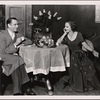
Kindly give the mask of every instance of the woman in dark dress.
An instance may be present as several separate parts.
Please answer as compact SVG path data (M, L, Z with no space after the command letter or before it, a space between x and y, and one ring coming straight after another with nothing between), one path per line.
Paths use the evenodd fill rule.
M86 49L92 52L95 57L99 57L99 53L92 48L87 44L82 36L82 34L76 30L76 26L75 22L70 21L65 23L64 34L57 40L56 45L58 45L62 43L63 44L69 45L68 46L70 50L71 58L71 60L69 70L69 77L70 77L68 82L72 89L78 92L83 92L88 90L92 87L94 89L100 89L100 84L98 79L96 75L96 71L94 67L93 62L87 57L85 52L82 50L82 46Z

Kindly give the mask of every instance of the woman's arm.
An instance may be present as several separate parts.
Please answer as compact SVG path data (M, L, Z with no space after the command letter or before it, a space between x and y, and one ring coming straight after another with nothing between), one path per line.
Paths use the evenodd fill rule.
M83 43L82 41L82 45L84 46L84 48L92 52L94 49L95 48L90 47L85 41Z
M64 34L57 40L56 44L57 46L62 43L62 42L64 38L68 33L66 31L64 27Z
M85 48L93 53L94 56L99 57L99 53L95 50L93 50L95 49L91 47L85 42L82 43L82 44L84 47Z

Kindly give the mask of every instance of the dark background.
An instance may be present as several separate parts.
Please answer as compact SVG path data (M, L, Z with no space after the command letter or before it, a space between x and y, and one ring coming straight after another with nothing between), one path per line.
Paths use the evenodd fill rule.
M99 51L100 51L100 23L95 23L95 5L66 5L68 4L64 5L49 5L45 4L47 5L32 5L32 20L34 15L38 15L39 11L42 11L44 9L48 12L49 11L51 11L52 15L53 14L56 12L58 12L57 16L59 17L60 15L62 18L63 19L58 22L53 23L52 30L53 35L53 39L56 41L63 33L63 30L65 22L71 20L76 22L78 28L78 32L79 31L83 34L84 38L89 39L95 34L93 33L96 33L96 37L91 40L93 43L95 48ZM0 5L0 30L5 29L5 5Z
M65 22L71 20L76 22L78 28L78 32L79 31L83 34L84 38L87 38L88 39L96 33L96 37L92 40L94 45L96 49L100 50L99 48L100 48L99 44L100 38L99 39L100 33L100 23L95 23L95 5L33 5L32 8L32 15L35 16L33 15L38 15L38 12L43 10L44 8L48 13L48 11L52 11L51 12L53 15L56 11L57 12L59 13L56 15L63 17L61 18L63 19L58 22L53 23L53 27L52 25L53 29L52 31L53 33L53 37L55 41L63 34L63 30Z
M5 5L0 5L0 30L5 29Z

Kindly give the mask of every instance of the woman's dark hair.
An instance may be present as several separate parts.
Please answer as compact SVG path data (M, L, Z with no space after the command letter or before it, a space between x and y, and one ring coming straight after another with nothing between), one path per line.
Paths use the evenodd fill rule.
M8 28L8 24L9 24L13 21L11 20L16 20L18 19L14 17L10 17L6 22Z
M73 21L68 21L69 25L70 24L72 31L76 31L77 29L76 23Z

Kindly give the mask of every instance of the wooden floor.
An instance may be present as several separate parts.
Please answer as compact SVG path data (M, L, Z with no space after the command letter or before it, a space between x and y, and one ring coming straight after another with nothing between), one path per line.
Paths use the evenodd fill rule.
M61 88L60 84L58 83L60 82L56 80L62 79L60 77L66 74L66 72L62 74L63 73L56 72L58 73L51 73L51 77L50 75L51 79L53 85L51 86L53 86L54 96L59 96L57 95L64 96L62 95L69 96L73 95L77 96L75 95L84 96L82 95L91 96L91 95L94 96L100 96L100 90L89 90L91 91L81 93L73 91L69 85L67 84L66 83L65 87ZM44 95L48 96L48 92L44 83L42 82L43 83L35 81L34 80L34 85L32 82L32 88L35 93L40 96L43 95ZM13 93L13 84L11 83L9 83L4 92L4 96L7 95L11 95L9 96L13 95L12 91ZM99 72L100 74L100 63L99 66L96 67L99 68L98 70L99 70L98 74ZM28 76L31 76L32 72L31 74ZM8 79L4 79L4 81L6 80ZM99 76L100 78L100 75Z
M57 84L53 85L53 87L54 91L53 89L55 97L57 95L66 95L64 96L73 95L81 95L79 96L85 95L89 95L100 96L100 90L93 90L86 92L82 93L76 92L71 89L69 85L68 85L62 89L58 89L56 85ZM48 92L45 86L46 85L41 85L43 84L39 85L34 85L34 87L32 88L34 92L38 95L48 95ZM13 84L9 84L6 89L4 93L4 95L13 95L12 90L13 92Z

